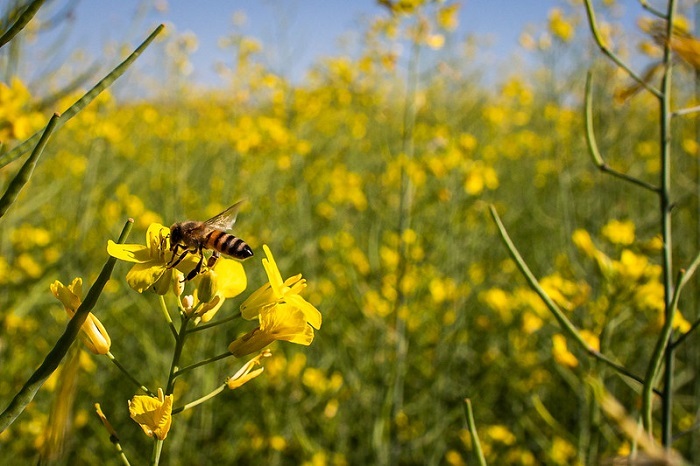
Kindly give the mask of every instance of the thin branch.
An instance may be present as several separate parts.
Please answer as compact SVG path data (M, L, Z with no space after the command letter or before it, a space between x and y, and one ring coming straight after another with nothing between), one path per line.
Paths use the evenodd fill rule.
M612 52L604 42L597 25L591 0L584 0L589 26L593 36L598 46L605 55L612 60L615 64L626 72L645 89L658 98L661 98L662 95L660 91L648 83L627 65L613 52Z
M592 98L592 75L590 70L587 75L585 89L585 110L586 140L592 160L596 167L602 171L620 179L626 181L653 192L658 193L659 191L658 187L634 177L617 171L609 167L603 159L598 148L593 125Z
M680 291L693 276L700 265L700 253L699 253L685 272L679 285L674 292L674 297L673 301L677 303L678 301L677 295L680 295ZM670 344L671 351L673 350L685 340L700 324L700 318L693 323L688 331L683 334L675 341Z
M64 124L84 108L98 96L101 92L107 88L127 70L127 69L164 28L164 25L159 25L130 55L77 101L68 109L62 114L57 123L56 130ZM41 131L35 134L0 157L0 167L3 167L21 156L28 151L35 145L41 136Z
M50 119L33 151L32 152L10 183L6 191L0 199L0 219L12 205L23 188L29 181L33 173L35 167L48 142L50 136L54 130L60 118L59 114L55 113Z
M700 325L700 318L698 318L691 326L688 331L679 336L679 338L671 344L671 348L675 350L675 348L684 342L686 338L692 334Z
M227 388L227 384L224 383L208 394L198 399L179 407L172 410L172 415L174 415L196 406L214 397L222 392Z
M588 344L582 336L574 324L567 318L559 307L549 296L540 285L538 281L532 273L513 243L508 234L494 206L490 205L489 207L491 215L499 231L501 237L512 258L528 282L530 286L539 296L551 312L564 332L591 356L612 368L619 373L634 380L643 385L645 380L634 374L623 366L610 359Z
M677 110L671 113L671 117L681 116L697 112L700 112L700 106L693 106L695 107L690 107L682 109Z
M650 359L645 378L645 382L642 393L642 419L645 430L651 431L652 423L652 398L651 393L657 376L661 367L670 339L673 328L673 322L680 294L680 289L687 280L684 280L685 275L685 271L680 270L676 282L676 287L670 307L670 311L665 320Z
M465 415L467 422L468 429L471 436L473 448L480 466L486 466L487 464L484 455L477 432L476 425L474 420L472 408L470 399L466 397L465 402Z
M667 19L667 15L663 12L654 8L654 7L650 6L646 0L639 0L639 2L643 9L656 16L661 19L666 20Z
M196 368L225 358L235 356L231 353L227 351L226 352L210 358L198 362L177 370L173 372L172 379L174 379L191 370Z
M94 307L105 285L110 278L117 258L109 257L102 270L66 327L64 332L51 350L46 356L42 364L32 375L12 400L9 405L0 415L0 433L10 426L32 400L39 389L48 378L56 369L77 337L82 326L90 312ZM117 242L122 243L126 240L134 221L130 219L125 225Z
M17 20L0 38L0 48L10 41L28 24L42 5L45 0L35 0L30 4L29 4L17 19Z
M133 383L148 395L152 397L157 397L157 395L155 394L133 376L131 374L115 357L111 352L108 352L104 355L107 356L114 365Z
M241 318L241 314L239 310L239 312L223 319L210 323L201 325L187 330L190 333L194 333L200 331L209 329L229 322L237 319Z

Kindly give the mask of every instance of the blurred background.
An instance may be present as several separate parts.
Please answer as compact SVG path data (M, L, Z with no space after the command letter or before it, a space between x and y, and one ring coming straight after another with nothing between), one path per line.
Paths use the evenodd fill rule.
M4 153L42 128L53 111L62 112L120 62L161 22L166 30L112 87L54 134L32 178L2 222L0 242L0 399L8 403L66 327L66 313L48 290L51 283L81 277L88 288L106 260L106 240L116 239L127 217L136 220L128 242L143 244L149 224L207 219L241 198L247 200L233 232L249 243L257 256L245 263L250 291L225 303L216 318L234 314L243 298L267 280L260 264L263 243L271 247L284 278L302 272L309 284L304 296L323 313L323 325L310 348L275 342L262 377L175 417L163 452L163 464L474 464L473 445L464 420L464 398L471 398L480 439L490 464L598 464L635 448L600 406L585 378L600 380L634 418L639 414L639 385L604 368L564 337L554 318L527 285L502 244L486 206L494 204L536 277L592 344L642 376L663 320L657 196L598 172L588 155L582 111L586 71L593 70L594 123L600 148L611 166L653 184L659 177L657 103L651 95L634 92L631 79L603 58L591 38L583 5L577 1L315 1L210 2L122 1L48 1L26 29L0 51L0 153ZM148 461L152 442L128 416L127 402L137 391L107 360L81 350L71 387L50 378L21 417L0 438L0 460L36 465L40 452L49 464L121 464L92 406L99 401L134 465ZM123 277L132 265L119 262L94 312L111 334L113 354L152 390L166 383L174 343L155 294L131 291ZM697 252L698 128L692 114L673 126L676 267L688 266ZM649 33L655 16L638 1L593 1L604 38L641 74L660 60L661 49ZM700 458L697 430L697 335L693 333L677 351L674 447L691 460ZM207 394L238 369L241 362L227 359L177 380L175 406ZM238 322L187 340L185 365L223 352L230 341L253 327ZM674 79L678 109L695 103L695 68L680 61ZM697 286L690 284L675 329L685 333L697 318ZM681 0L679 25L693 32L695 2ZM5 185L20 166L17 160L0 171ZM22 2L0 5L9 19Z

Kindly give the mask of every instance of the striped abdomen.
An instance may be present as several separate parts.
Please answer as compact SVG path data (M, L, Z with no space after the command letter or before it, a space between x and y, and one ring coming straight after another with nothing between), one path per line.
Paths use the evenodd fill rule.
M253 252L246 242L232 234L227 233L221 230L213 230L205 235L205 241L204 246L209 249L211 249L240 260L246 259L253 256Z

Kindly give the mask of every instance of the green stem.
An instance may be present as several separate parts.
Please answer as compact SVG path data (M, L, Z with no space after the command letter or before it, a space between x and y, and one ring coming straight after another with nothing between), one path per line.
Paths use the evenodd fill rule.
M6 191L0 199L0 219L7 211L14 202L22 189L28 182L33 173L35 167L48 141L49 137L54 130L60 117L56 112L51 118L45 128L31 154L27 159L9 185Z
M674 293L674 300L676 303L676 308L674 308L674 313L677 308L677 303L678 299L675 295L680 295L681 290L694 275L697 269L700 265L700 253L699 253L689 267L683 274L683 276L679 284ZM676 347L681 344L700 324L700 319L697 319L691 326L688 331L683 334L674 342L670 343L670 347L675 350Z
M617 56L616 54L611 51L605 43L598 29L594 11L591 0L584 0L589 26L596 43L603 53L605 55L612 60L615 64L626 72L637 82L652 94L658 98L662 98L662 92L652 86L636 73Z
M665 309L665 322L664 327L671 326L674 314L673 301L672 252L671 179L671 110L672 52L670 47L676 6L676 0L669 0L667 8L667 28L666 32L668 40L664 46L664 70L661 87L660 106L660 136L661 158L660 191L660 205L662 244L662 261ZM671 410L673 399L673 349L668 343L668 338L665 345L664 395L662 399L662 418L661 422L662 436L662 443L665 447L670 448L672 433L672 414ZM648 432L652 432L650 421L645 427ZM646 379L646 384L653 384L653 379ZM661 340L664 336L662 332L658 339Z
M116 258L110 257L103 267L101 272L91 287L86 296L67 325L65 331L58 340L52 350L48 353L40 367L36 370L12 400L9 405L0 415L0 433L10 426L32 400L36 393L46 380L56 369L77 336L90 311L94 308L105 285L110 278L113 269L116 262ZM133 224L133 220L129 219L126 223L117 242L122 243L126 240Z
M116 440L114 443L116 449L119 454L119 456L125 466L130 466L130 463L125 453L122 448L120 443Z
M159 295L159 301L161 310L168 324L172 334L176 341L178 337L178 333L175 327L167 308L164 297L163 295Z
M680 292L685 274L684 270L678 273L676 290L674 294L671 306L671 314L665 320L654 349L652 353L645 377L646 382L643 387L642 396L642 416L644 429L651 433L652 421L652 390L666 353L668 353L669 343L673 327L673 322L678 303ZM664 395L668 392L664 389ZM665 372L668 373L668 367Z
M175 379L183 349L187 334L186 328L189 322L189 318L182 316L180 329L177 333L176 345L174 351L167 385L165 391L166 396L173 393Z
M592 96L591 72L588 71L585 88L585 106L586 140L589 152L595 165L603 172L651 191L657 193L659 192L659 188L644 181L634 177L610 168L604 160L598 148L593 127Z
M176 331L176 343L171 364L168 380L164 394L167 396L173 393L175 379L180 361L186 338L188 333L186 329L189 322L189 318L183 314L181 317L181 323L179 331ZM153 447L151 461L151 466L158 466L163 445L163 440L156 439Z
M228 357L232 357L234 355L227 351L221 354L198 362L185 367L181 369L176 370L173 375L172 374L173 379L178 377L198 367L209 364Z
M132 375L130 373L116 358L110 351L104 355L109 358L112 363L131 381L143 391L147 394L152 397L158 397L153 392L148 389L145 385L140 382Z
M210 323L194 327L188 330L189 333L193 333L212 328L229 322L237 319L241 318L241 314L240 312L212 323Z
M104 90L123 74L127 69L165 27L161 24L122 62L62 114L57 124L57 129L62 126L91 102ZM4 166L26 153L31 147L35 145L41 136L38 132L0 157L0 167Z
M623 366L613 361L604 355L599 351L589 346L576 327L565 315L539 284L537 280L530 270L510 238L504 226L493 205L489 206L491 215L499 231L500 235L512 258L528 282L530 286L540 297L556 319L563 331L591 356L609 366L619 373L644 385L644 380L631 372Z
M198 399L193 401L173 410L172 413L174 415L196 406L214 397L222 392L227 388L227 384L224 383L208 394Z
M45 0L35 0L28 5L20 15L12 26L6 30L6 31L0 38L0 48L10 41L28 24L42 5Z
M152 452L151 463L150 461L151 466L157 466L159 463L163 445L163 440L157 439L155 439L153 448Z
M465 402L465 414L467 422L468 429L470 433L472 440L474 451L477 457L478 463L481 466L486 466L487 464L484 455L477 432L476 425L474 420L472 408L470 399L466 397Z

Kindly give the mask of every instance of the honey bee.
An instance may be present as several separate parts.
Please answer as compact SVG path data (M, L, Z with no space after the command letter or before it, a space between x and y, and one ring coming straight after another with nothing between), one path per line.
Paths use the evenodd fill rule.
M174 267L183 260L188 253L198 254L200 259L197 265L184 280L188 281L195 277L202 269L204 258L203 249L213 250L212 256L209 261L210 267L220 254L243 260L253 256L253 252L246 242L232 234L225 232L231 229L236 220L237 214L243 201L239 201L222 212L206 221L186 221L173 224L170 228L170 250L173 254L169 267Z

